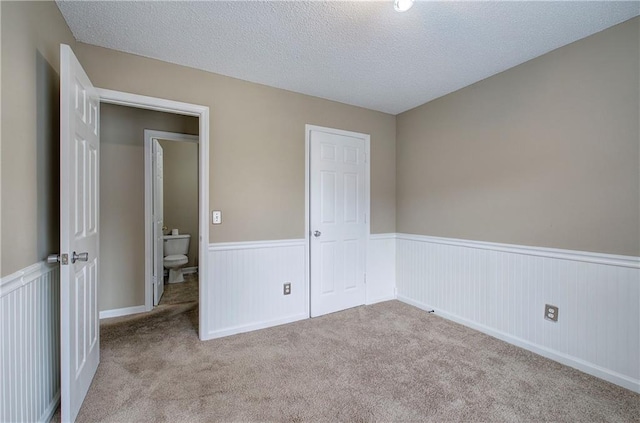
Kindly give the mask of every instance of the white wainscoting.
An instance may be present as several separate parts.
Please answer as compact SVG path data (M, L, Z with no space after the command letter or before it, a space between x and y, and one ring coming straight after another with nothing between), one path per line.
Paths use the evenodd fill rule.
M396 298L396 233L388 234L374 234L370 235L367 252L366 289L366 304L372 304L383 301L391 300Z
M289 240L223 243L210 244L209 251L210 278L207 291L211 308L199 311L206 314L209 330L207 340L277 325L308 318L309 296L307 278L305 271L305 239ZM283 283L291 282L291 295L283 295Z
M207 321L212 329L208 334L207 340L309 318L309 286L306 271L305 239L293 239L288 240L221 243L211 244L209 248L210 271L211 277L208 292L213 309L200 311L207 314ZM366 304L370 304L395 298L395 234L371 234L368 249ZM291 295L283 296L283 285L286 281L292 283Z
M59 267L38 263L0 279L0 337L2 344L0 355L0 421L5 422L36 421L48 422L57 408L60 396L60 312Z
M632 257L441 238L397 234L397 299L424 309L433 309L440 315L634 391L640 392L640 259ZM558 323L544 320L544 304L559 306Z

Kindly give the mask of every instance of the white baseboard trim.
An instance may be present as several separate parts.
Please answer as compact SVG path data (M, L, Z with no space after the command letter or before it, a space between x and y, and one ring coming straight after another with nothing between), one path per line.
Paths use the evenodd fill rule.
M640 394L640 380L636 380L615 372L605 369L601 367L553 350L510 335L505 333L457 316L403 296L398 294L398 300L426 311L434 310L435 314L444 318L474 329L501 340L535 353L586 373L626 388Z
M109 318L118 317L135 314L146 312L148 311L144 304L139 306L127 307L123 308L115 309L100 311L99 314L99 318L102 319Z
M378 303L393 300L397 299L395 295L391 295L393 296L388 296L376 298L369 300L364 304L367 305L372 305Z
M208 334L207 340L220 338L241 333L277 326L310 318L307 314L298 314L296 315L290 316L273 320L242 325L224 329L210 332Z
M187 267L182 269L183 274L191 274L198 273L198 266L194 266L192 267Z
M51 402L38 421L44 423L50 423L60 403L60 393L59 389L57 393Z
M412 234L399 233L395 236L399 239L449 245L520 254L591 263L617 266L635 268L640 268L640 257L634 256L628 256L582 251L508 244L480 241L438 237Z

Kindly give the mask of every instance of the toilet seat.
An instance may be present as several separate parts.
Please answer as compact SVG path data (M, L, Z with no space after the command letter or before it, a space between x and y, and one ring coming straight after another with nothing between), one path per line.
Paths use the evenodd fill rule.
M188 257L185 255L171 255L164 257L164 263L165 267L171 267L180 266L186 264L188 261Z

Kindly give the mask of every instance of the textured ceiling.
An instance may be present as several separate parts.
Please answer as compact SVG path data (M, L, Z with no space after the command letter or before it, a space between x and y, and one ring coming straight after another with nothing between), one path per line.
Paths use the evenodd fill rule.
M395 12L390 1L319 2L285 1L176 2L92 1L77 2L57 1L58 6L77 40L83 42L200 69L241 79L394 114L399 113L439 97L640 14L640 2L449 2L419 1L406 13Z

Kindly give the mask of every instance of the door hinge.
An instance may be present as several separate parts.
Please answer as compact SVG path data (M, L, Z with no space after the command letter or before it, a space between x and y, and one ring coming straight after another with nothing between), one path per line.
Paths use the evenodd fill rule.
M364 282L366 285L367 281L366 272L365 274L364 272Z

